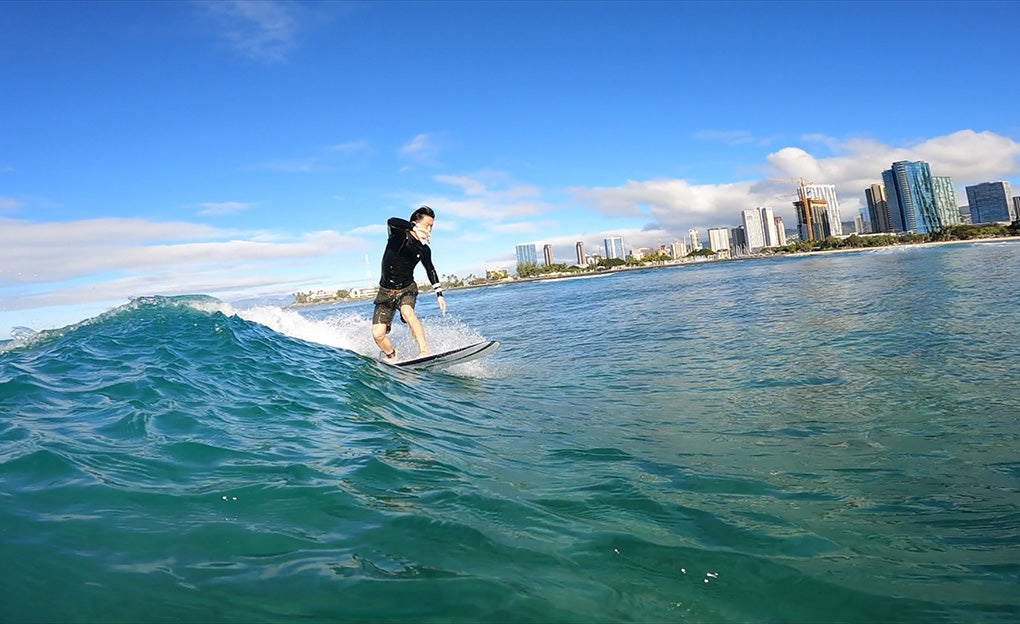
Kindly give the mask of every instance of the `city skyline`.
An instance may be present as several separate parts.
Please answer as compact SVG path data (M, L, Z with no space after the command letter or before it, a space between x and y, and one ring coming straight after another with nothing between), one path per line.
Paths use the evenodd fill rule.
M826 44L792 35L790 5L783 3L388 3L238 2L0 3L0 59L11 96L0 103L0 338L20 324L38 329L72 324L143 295L204 294L235 302L335 286L368 287L377 282L387 219L429 204L437 214L431 249L441 274L483 274L488 267L513 266L515 243L542 238L557 258L572 258L578 239L597 250L606 236L621 235L633 249L687 239L689 228L699 229L737 225L741 210L767 205L790 226L796 223L791 184L771 178L798 178L835 185L845 222L863 208L864 191L892 161L928 161L934 172L952 176L959 205L966 186L998 180L1020 185L1020 125L1014 112L1020 85L1000 79L1001 67L1020 58L1020 43L1011 37L985 37L988 23L1014 23L1020 14L1017 3L945 3L923 11L911 3L883 3L877 15L850 3L797 4L798 20L826 25ZM886 88L878 106L862 88L893 58L912 58L921 51L927 60ZM805 76L827 84L807 107L793 94ZM972 98L969 83L1000 85L992 98ZM719 46L719 24L726 24L727 46Z
M945 226L963 223L963 208L971 213L970 205L958 205L952 176L933 176L926 161L898 161L881 173L882 182L873 184L863 190L865 201L859 213L853 216L854 232L859 234L916 231L927 233ZM740 211L740 226L723 225L705 228L710 250L721 251L722 245L713 242L713 231L725 230L730 234L725 250L746 248L747 252L754 253L765 247L786 246L786 231L782 217L775 215L773 206L760 206ZM828 236L845 237L842 226L848 221L840 220L838 229L832 227L832 219L840 217L838 193L834 184L806 184L802 178L796 193L799 200L793 204L804 215L804 202L815 206L820 220L815 225L813 239L820 240ZM968 186L963 189L971 203L977 196L994 207L994 215L1005 218L979 220L974 223L1020 219L1020 196L1011 196L1011 185L1003 180ZM656 242L658 248L669 247L680 241L690 251L701 249L702 240L696 227L687 230L687 241L675 236L672 242ZM807 226L799 216L797 232L802 241L807 237ZM893 185L895 205L889 205L886 184ZM629 253L625 249L622 255L609 255L609 237L604 240L607 257L626 257ZM574 246L584 248L584 241L577 241ZM631 250L645 248L637 245ZM622 238L612 237L622 243Z

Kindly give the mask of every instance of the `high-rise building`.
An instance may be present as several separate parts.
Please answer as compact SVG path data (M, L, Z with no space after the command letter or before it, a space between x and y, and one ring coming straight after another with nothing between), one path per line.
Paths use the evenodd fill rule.
M905 231L919 233L926 233L938 230L941 226L935 201L935 193L929 163L922 161L899 161L892 164L891 168L882 173L890 212L892 231Z
M835 185L815 184L807 184L799 187L798 192L799 198L803 200L808 198L825 200L827 219L829 226L829 232L825 235L841 236L843 235L840 211Z
M696 228L692 228L688 231L691 251L696 251L702 249L700 237L698 232Z
M774 221L778 238L777 246L787 246L787 238L786 234L785 225L781 217L779 216L775 216Z
M748 253L746 234L744 226L742 225L731 230L732 240L731 255L738 256L742 256Z
M744 231L746 238L746 245L748 252L753 253L757 252L766 246L765 231L762 220L762 212L757 208L753 209L745 209L741 213Z
M891 226L891 220L885 188L884 184L872 184L869 188L865 189L865 193L871 225L872 232L889 232L894 231Z
M932 180L936 207L940 227L944 227L962 223L961 214L957 204L953 182L951 177L945 176L932 176Z
M806 197L794 203L798 219L798 229L800 240L806 241L825 240L832 232L829 221L829 213L826 200Z
M517 261L518 265L523 264L537 264L537 249L535 244L518 244L516 247Z
M605 253L605 259L612 259L616 258L621 259L625 259L624 249L624 245L622 237L610 237L604 239Z
M709 249L714 252L725 257L729 256L730 249L729 238L729 230L725 227L708 228Z
M969 203L972 223L976 224L981 223L1012 221L1010 203L1012 197L1010 182L987 182L980 184L965 187Z
M765 206L757 208L761 214L761 219L765 244L766 247L775 247L780 245L779 240L779 235L776 229L775 216L771 207Z
M554 263L553 260L553 249L551 244L545 244L543 248L544 260L546 266L550 266Z
M577 264L583 266L587 264L587 260L585 252L585 247L583 241L578 241L575 246L576 250Z
M1020 196L1015 196L1012 198L1013 210L1013 221L1020 220Z
M676 240L670 247L670 253L673 259L678 260L683 258L688 254L686 243L681 240Z

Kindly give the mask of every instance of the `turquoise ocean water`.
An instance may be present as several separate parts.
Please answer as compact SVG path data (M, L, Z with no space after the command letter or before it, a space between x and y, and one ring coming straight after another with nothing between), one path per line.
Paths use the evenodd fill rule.
M377 622L1016 622L1020 616L1020 242L918 247L669 268L451 292L446 318L426 295L419 306L434 348L454 347L483 337L502 341L496 355L441 373L414 373L380 365L368 334L370 304L240 310L206 297L141 299L92 320L0 347L0 622ZM396 328L397 347L413 352L405 327Z

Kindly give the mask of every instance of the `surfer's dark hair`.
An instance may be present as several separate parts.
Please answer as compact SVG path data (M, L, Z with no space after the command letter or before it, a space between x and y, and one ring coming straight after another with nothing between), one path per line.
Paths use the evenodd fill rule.
M435 214L433 210L428 206L421 206L413 212L409 220L413 223L417 222L426 216L431 217L435 220Z

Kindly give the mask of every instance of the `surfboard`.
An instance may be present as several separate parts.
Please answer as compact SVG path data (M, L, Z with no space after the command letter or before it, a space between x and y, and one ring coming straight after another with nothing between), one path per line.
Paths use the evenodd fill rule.
M461 364L484 356L496 350L500 346L498 341L484 341L478 343L438 353L434 353L418 358L397 362L392 365L412 369L422 369L443 368L457 364Z

